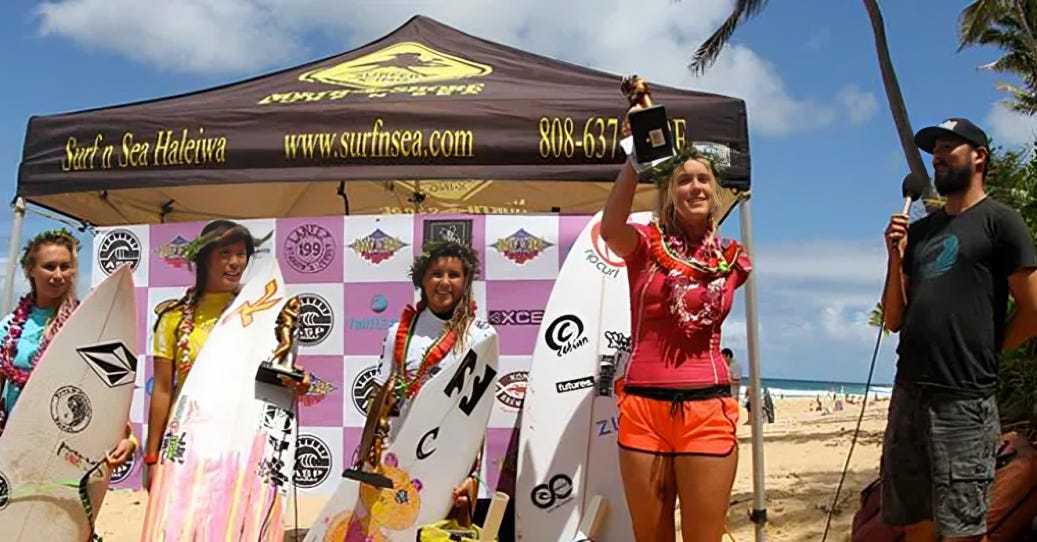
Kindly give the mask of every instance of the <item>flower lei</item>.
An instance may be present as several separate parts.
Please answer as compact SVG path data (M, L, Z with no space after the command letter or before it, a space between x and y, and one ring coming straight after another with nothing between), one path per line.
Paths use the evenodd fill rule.
M31 361L29 370L14 366L14 361L17 351L17 344L23 332L25 323L28 319L34 304L31 294L27 294L20 299L9 325L7 335L0 350L0 373L8 381L20 388L24 388L39 359L45 351L48 345L46 340L42 341Z
M717 322L723 310L723 296L726 280L741 252L741 246L733 241L723 250L719 237L711 234L701 247L688 256L691 251L682 237L666 232L655 222L647 228L650 255L656 267L665 273L664 290L669 300L668 308L686 335L691 336L700 330ZM691 291L704 286L704 291L701 295L702 308L694 312L687 308L687 296Z
M194 287L187 289L186 298L188 300L184 305L182 311L182 317L177 329L177 339L176 348L179 355L176 361L178 375L184 375L191 370L194 361L191 357L190 346L190 337L195 327L194 320L197 303L194 300Z
M402 397L410 399L419 391L429 370L440 362L452 348L457 338L454 331L447 329L424 353L421 358L421 362L413 377L408 378L406 367L406 356L413 333L413 327L418 317L425 307L424 302L419 302L416 308L409 304L404 310L396 334L393 353L399 374L397 393Z

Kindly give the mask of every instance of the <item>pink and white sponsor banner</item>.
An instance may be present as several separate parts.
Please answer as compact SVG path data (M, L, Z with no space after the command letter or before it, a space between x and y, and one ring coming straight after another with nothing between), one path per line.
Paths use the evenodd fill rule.
M485 489L511 488L506 472L515 467L505 458L525 389L528 368L543 312L561 264L589 216L527 215L443 215L435 214L242 220L262 242L258 257L277 257L290 292L302 297L304 317L298 363L319 376L318 395L306 397L300 406L299 455L308 459L297 463L296 484L302 492L330 496L359 442L367 396L387 328L397 321L404 306L415 301L416 293L407 274L411 262L428 240L452 239L471 244L478 249L481 263L475 291L479 315L494 325L500 336L501 359L483 464ZM193 283L193 275L182 255L183 246L198 235L205 222L125 226L101 229L94 240L93 286L124 262L134 267L142 326L138 346L143 370L138 372L137 390L131 412L137 435L144 436L152 380L151 329L155 322L154 308L161 302L182 296L186 287ZM140 488L140 456L113 476L115 488Z

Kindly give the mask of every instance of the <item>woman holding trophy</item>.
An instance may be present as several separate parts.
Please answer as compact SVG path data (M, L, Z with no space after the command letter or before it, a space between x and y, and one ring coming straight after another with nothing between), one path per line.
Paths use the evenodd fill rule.
M414 287L420 291L420 299L416 307L406 306L399 323L390 328L384 343L377 379L379 386L389 385L387 392L393 395L394 410L388 441L392 440L408 413L411 402L425 383L438 373L456 364L477 341L485 341L496 332L486 322L476 322L472 285L479 268L478 254L472 248L452 241L440 241L427 244L424 252L416 257L410 269L410 274ZM469 476L459 481L454 491L454 507L449 516L466 524L474 510L481 457L476 457Z
M730 376L720 349L720 328L731 308L735 290L745 282L752 268L749 257L737 242L719 236L718 162L690 145L662 164L646 170L632 153L618 175L603 212L601 236L611 250L624 259L629 277L633 349L621 389L616 389L619 411L618 433L620 469L636 540L640 542L675 539L674 506L679 495L683 541L718 541L724 534L730 494L737 466L737 422L739 414L737 399L731 397ZM638 168L659 187L655 219L647 226L627 223L639 177ZM623 87L632 103L629 114L652 104L644 81L626 80ZM624 136L631 135L625 119Z
M241 286L242 275L255 252L256 242L251 233L246 227L229 220L215 220L206 225L199 236L185 247L184 256L194 266L195 284L187 289L182 298L159 305L155 310L158 316L154 329L154 352L153 385L148 415L149 429L145 445L144 463L148 468L158 462L162 440L172 407L201 349L220 316L233 301ZM299 394L305 393L309 383L307 378L300 383L290 382L285 384ZM144 487L148 488L151 481L145 469Z

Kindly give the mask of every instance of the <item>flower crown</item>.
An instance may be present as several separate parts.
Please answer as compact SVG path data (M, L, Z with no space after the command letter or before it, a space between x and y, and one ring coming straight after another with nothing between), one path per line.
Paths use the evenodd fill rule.
M73 252L78 252L80 248L80 242L70 231L64 228L58 228L41 232L28 241L26 245L24 246L20 260L20 264L23 268L27 264L31 251L40 244L46 242L51 242L63 239L69 240L73 248Z
M207 246L228 230L224 231L213 230L205 234L200 235L182 247L182 255L188 262L196 262L199 253Z
M708 163L718 181L724 176L727 168L726 162L719 152L711 145L701 145L689 144L678 150L672 158L646 171L642 175L651 180L659 189L667 186L674 172L678 167L682 167L685 162L690 159L704 160Z

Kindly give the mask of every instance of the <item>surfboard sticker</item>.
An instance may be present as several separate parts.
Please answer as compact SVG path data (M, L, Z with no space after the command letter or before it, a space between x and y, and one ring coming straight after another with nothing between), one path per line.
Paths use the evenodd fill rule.
M77 352L108 387L116 387L134 383L137 367L137 357L127 345L120 341L113 341L77 348Z

